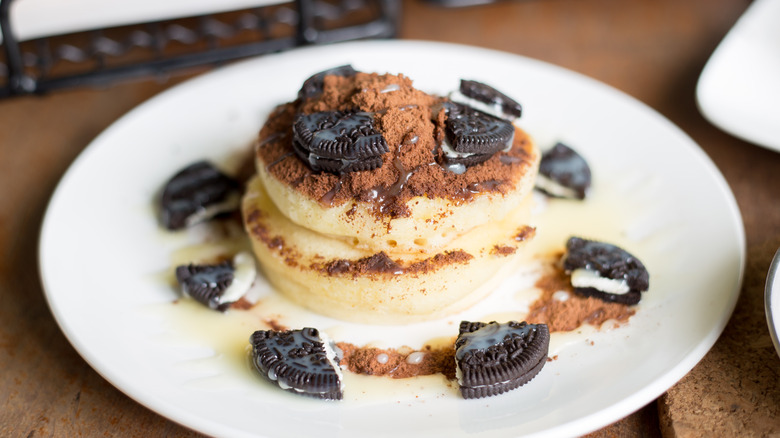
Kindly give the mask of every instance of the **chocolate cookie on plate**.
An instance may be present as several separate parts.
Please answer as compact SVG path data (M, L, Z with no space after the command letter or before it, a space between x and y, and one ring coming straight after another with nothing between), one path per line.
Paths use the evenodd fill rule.
M547 325L512 321L500 324L494 321L489 323L463 321L460 325L460 333L455 344L456 373L462 396L467 399L494 396L515 389L527 383L540 372L547 360L550 336Z
M623 249L611 244L572 236L567 243L567 253L562 264L566 272L571 275L571 282L575 292L584 296L592 296L606 301L632 305L638 303L641 298L641 294L649 289L649 274L643 263L637 258Z
M297 330L278 331L268 330L260 330L253 333L250 338L253 362L258 372L265 378L275 383L282 389L299 394L322 399L338 400L343 398L343 384L341 371L338 364L339 360L335 348L328 339L315 328L305 328Z

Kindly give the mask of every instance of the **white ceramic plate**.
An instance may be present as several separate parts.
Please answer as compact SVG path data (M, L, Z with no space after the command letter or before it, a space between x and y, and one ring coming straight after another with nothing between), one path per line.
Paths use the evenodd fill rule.
M780 152L780 113L777 109L777 103L780 99L780 30L776 23L780 13L780 0L755 0L719 45L702 71L697 88L697 99L700 110L708 120L734 136Z
M77 350L106 379L139 402L167 417L204 433L223 436L535 436L578 435L605 426L651 402L687 373L713 345L729 318L737 299L744 261L744 228L732 193L712 162L681 130L643 104L599 82L552 65L514 55L470 47L422 42L378 41L309 48L247 61L189 81L164 93L133 110L95 139L64 176L52 199L42 229L40 252L41 274L49 304L61 328ZM303 80L314 72L347 62L364 71L403 72L421 89L443 95L457 86L461 77L485 81L524 103L523 125L549 147L551 139L564 139L588 158L595 172L594 188L617 190L619 203L612 208L635 214L632 222L611 230L617 237L638 248L651 274L651 285L637 313L625 327L590 335L590 341L569 344L522 391L471 402L434 389L409 397L402 392L337 403L321 402L266 388L265 384L231 378L231 369L214 369L212 341L185 340L180 325L160 318L160 306L167 307L176 293L159 278L170 262L170 253L182 242L160 230L150 202L173 172L196 160L206 158L218 162L248 146L273 105L293 99ZM387 327L365 327L365 333L387 333ZM413 325L398 334L418 330Z
M767 276L765 288L765 307L770 335L779 356L780 354L780 250L779 248L774 257Z

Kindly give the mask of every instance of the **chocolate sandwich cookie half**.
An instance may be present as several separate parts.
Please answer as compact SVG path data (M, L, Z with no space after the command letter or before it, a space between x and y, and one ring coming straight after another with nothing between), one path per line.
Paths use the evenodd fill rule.
M636 304L640 301L642 292L649 289L649 273L641 261L627 251L612 244L584 239L577 237L571 237L567 243L567 251L563 263L566 273L571 275L571 282L575 292L584 296L592 296L607 301L631 305Z
M478 110L466 105L450 102L445 107L447 111L447 118L445 124L445 140L441 145L447 163L457 163L468 167L484 162L500 151L508 151L512 147L515 131L514 126L509 122Z
M161 202L161 219L164 226L170 230L179 230L210 219L219 214L237 210L240 204L240 186L237 181L224 174L211 164L205 161L199 161L186 167L173 176L166 184L163 191Z
M449 95L450 100L466 105L491 115L497 117L510 121L514 121L520 118L522 114L522 107L520 103L489 85L477 81L461 79L459 90L454 92Z
M345 77L353 77L358 72L350 65L342 65L325 70L317 73L308 78L303 84L298 94L299 99L308 99L317 97L323 93L324 78L329 75Z
M492 322L488 323L463 321L460 325L460 332L455 344L456 373L462 396L467 399L480 398L496 395L515 389L525 384L536 376L546 363L550 337L547 325L512 321L505 323Z
M250 338L253 363L260 374L286 391L322 399L339 400L343 398L343 385L342 374L338 364L339 360L334 346L327 337L315 328L304 328L297 330L278 331L268 330L260 330L253 333Z
M536 182L536 188L550 196L554 197L584 200L591 185L591 170L586 160L573 149L562 143L557 143L553 148L543 153Z
M256 277L256 270L254 257L246 252L241 252L234 257L232 261L226 261L215 264L192 264L178 266L175 271L176 277L183 294L215 310L224 311L246 294L252 285Z

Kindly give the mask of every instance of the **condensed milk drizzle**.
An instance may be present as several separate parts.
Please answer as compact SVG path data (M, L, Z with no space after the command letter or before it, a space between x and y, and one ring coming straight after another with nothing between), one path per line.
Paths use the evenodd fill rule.
M291 186L295 188L296 187L297 187L305 181L307 177L309 177L312 173L311 171L307 171L304 175L291 182Z
M521 163L527 160L524 160L526 159L520 157L502 154L500 155L499 156L499 160L504 164L511 165L509 164Z
M343 182L341 176L336 182L332 188L321 198L320 202L332 206L335 198L338 193L341 189Z
M513 327L508 324L500 324L495 322L491 322L483 327L470 333L462 333L461 337L465 342L457 348L455 355L458 360L463 358L467 351L474 351L485 350L492 346L500 343L508 336L516 336L527 337L533 326L527 325L520 327Z
M294 155L295 154L291 151L282 155L270 163L270 164L266 165L266 171L269 171L271 168L280 163L287 158Z
M416 144L419 140L419 136L411 132L405 136L404 141L397 146L393 160L393 164L399 174L398 178L394 184L387 188L375 188L370 191L369 196L377 205L379 213L385 213L400 193L416 169L406 169L400 159L400 153L403 146Z
M467 169L465 165L461 163L449 163L447 164L440 167L442 167L446 170L455 174L458 175L465 173L466 169Z
M257 145L258 148L262 147L277 140L279 140L285 137L287 137L288 134L285 132L276 132L259 141Z
M499 191L499 188L506 182L502 180L489 180L470 184L457 194L457 200L461 202L467 202L471 200L473 196L483 192L494 192Z
M381 90L380 93L386 93L400 90L400 85L396 83L391 83Z

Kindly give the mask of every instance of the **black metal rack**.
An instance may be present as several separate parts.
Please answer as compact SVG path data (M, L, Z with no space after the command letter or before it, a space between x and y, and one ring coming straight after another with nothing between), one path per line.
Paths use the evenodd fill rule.
M14 35L10 7L14 0L0 0L0 29L3 37L0 61L0 98L43 93L59 89L83 86L100 86L135 77L155 75L164 77L174 71L206 65L214 65L246 57L281 51L300 46L372 38L390 38L396 36L400 11L400 0L283 0L279 3L250 9L128 25L45 37L19 42Z

